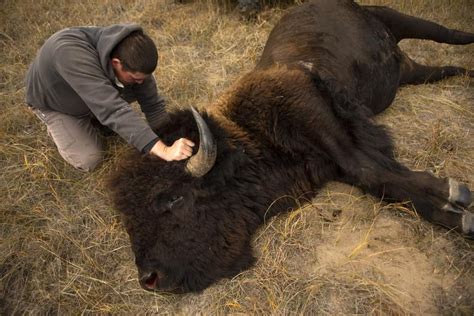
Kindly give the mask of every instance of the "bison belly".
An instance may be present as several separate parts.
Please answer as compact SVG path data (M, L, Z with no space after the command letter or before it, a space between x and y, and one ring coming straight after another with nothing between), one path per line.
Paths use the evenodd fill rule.
M395 39L382 22L352 1L346 0L318 0L303 5L296 8L283 17L270 34L257 68L264 69L276 64L287 64L302 63L315 72L324 80L336 80L339 86L344 87L349 95L376 113L387 106L392 102L399 84L400 74L400 60L401 52L398 47Z

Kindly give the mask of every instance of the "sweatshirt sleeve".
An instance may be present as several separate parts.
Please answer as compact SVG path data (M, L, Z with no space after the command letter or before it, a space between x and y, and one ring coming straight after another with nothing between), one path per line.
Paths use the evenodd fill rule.
M91 111L103 125L107 126L113 130L128 142L139 150L142 151L146 145L158 137L142 119L139 114L134 111L126 101L121 98L118 91L104 73L100 65L97 53L92 47L83 47L63 45L57 49L53 57L56 69L61 76L82 99L87 105Z
M160 126L162 126L167 123L170 119L168 114L165 108L165 100L159 95L155 78L152 74L141 84L135 84L133 87L133 91L141 108L141 109L150 125L154 130L159 130Z

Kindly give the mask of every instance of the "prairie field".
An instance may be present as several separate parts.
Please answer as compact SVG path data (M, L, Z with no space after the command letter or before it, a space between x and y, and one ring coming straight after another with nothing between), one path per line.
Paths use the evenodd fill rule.
M279 315L296 314L319 315L364 314L389 315L474 315L474 243L458 234L422 220L405 203L387 204L362 193L356 188L338 183L330 183L311 201L290 213L276 217L264 224L253 238L256 265L232 279L224 279L199 294L174 295L145 292L139 285L132 251L120 218L111 205L105 183L116 162L131 147L118 137L106 137L106 161L94 172L86 173L73 169L60 157L44 126L25 104L24 76L39 47L53 33L65 27L81 25L105 25L127 22L138 22L155 41L159 52L159 65L155 73L159 90L170 109L192 105L202 108L215 100L244 73L251 70L263 49L268 34L280 17L291 7L300 4L298 0L282 3L266 1L263 9L254 20L242 19L231 0L174 1L170 0L93 0L75 1L53 0L0 0L0 311L2 315L156 314L201 315L241 314L250 315ZM397 158L412 169L429 171L441 177L451 177L466 184L474 191L474 82L471 78L458 76L432 84L402 87L391 107L374 120L389 126L395 140ZM474 0L363 0L361 4L387 5L405 13L429 19L449 27L474 32ZM403 40L399 46L418 62L433 65L451 64L474 70L474 45L458 46L415 40Z

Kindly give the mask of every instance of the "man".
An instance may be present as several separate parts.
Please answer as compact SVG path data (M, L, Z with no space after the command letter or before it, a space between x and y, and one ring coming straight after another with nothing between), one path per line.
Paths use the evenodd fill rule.
M51 36L42 46L28 71L26 79L26 101L33 111L45 124L62 157L76 168L86 171L92 171L103 160L103 150L98 131L94 126L94 120L111 129L143 153L150 153L168 161L186 159L192 155L193 142L182 137L169 147L159 139L152 129L158 127L168 119L164 106L164 101L158 94L155 80L152 74L156 68L158 56L156 46L137 24L122 24L105 27L77 27L64 29ZM128 103L137 100L150 126L137 114Z

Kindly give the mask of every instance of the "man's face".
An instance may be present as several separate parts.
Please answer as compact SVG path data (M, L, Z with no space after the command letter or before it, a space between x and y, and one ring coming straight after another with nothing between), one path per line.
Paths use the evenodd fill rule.
M114 70L115 75L120 82L125 85L140 84L144 83L143 82L149 75L139 72L132 72L123 70L123 66L120 60L116 58L112 58L112 66Z

